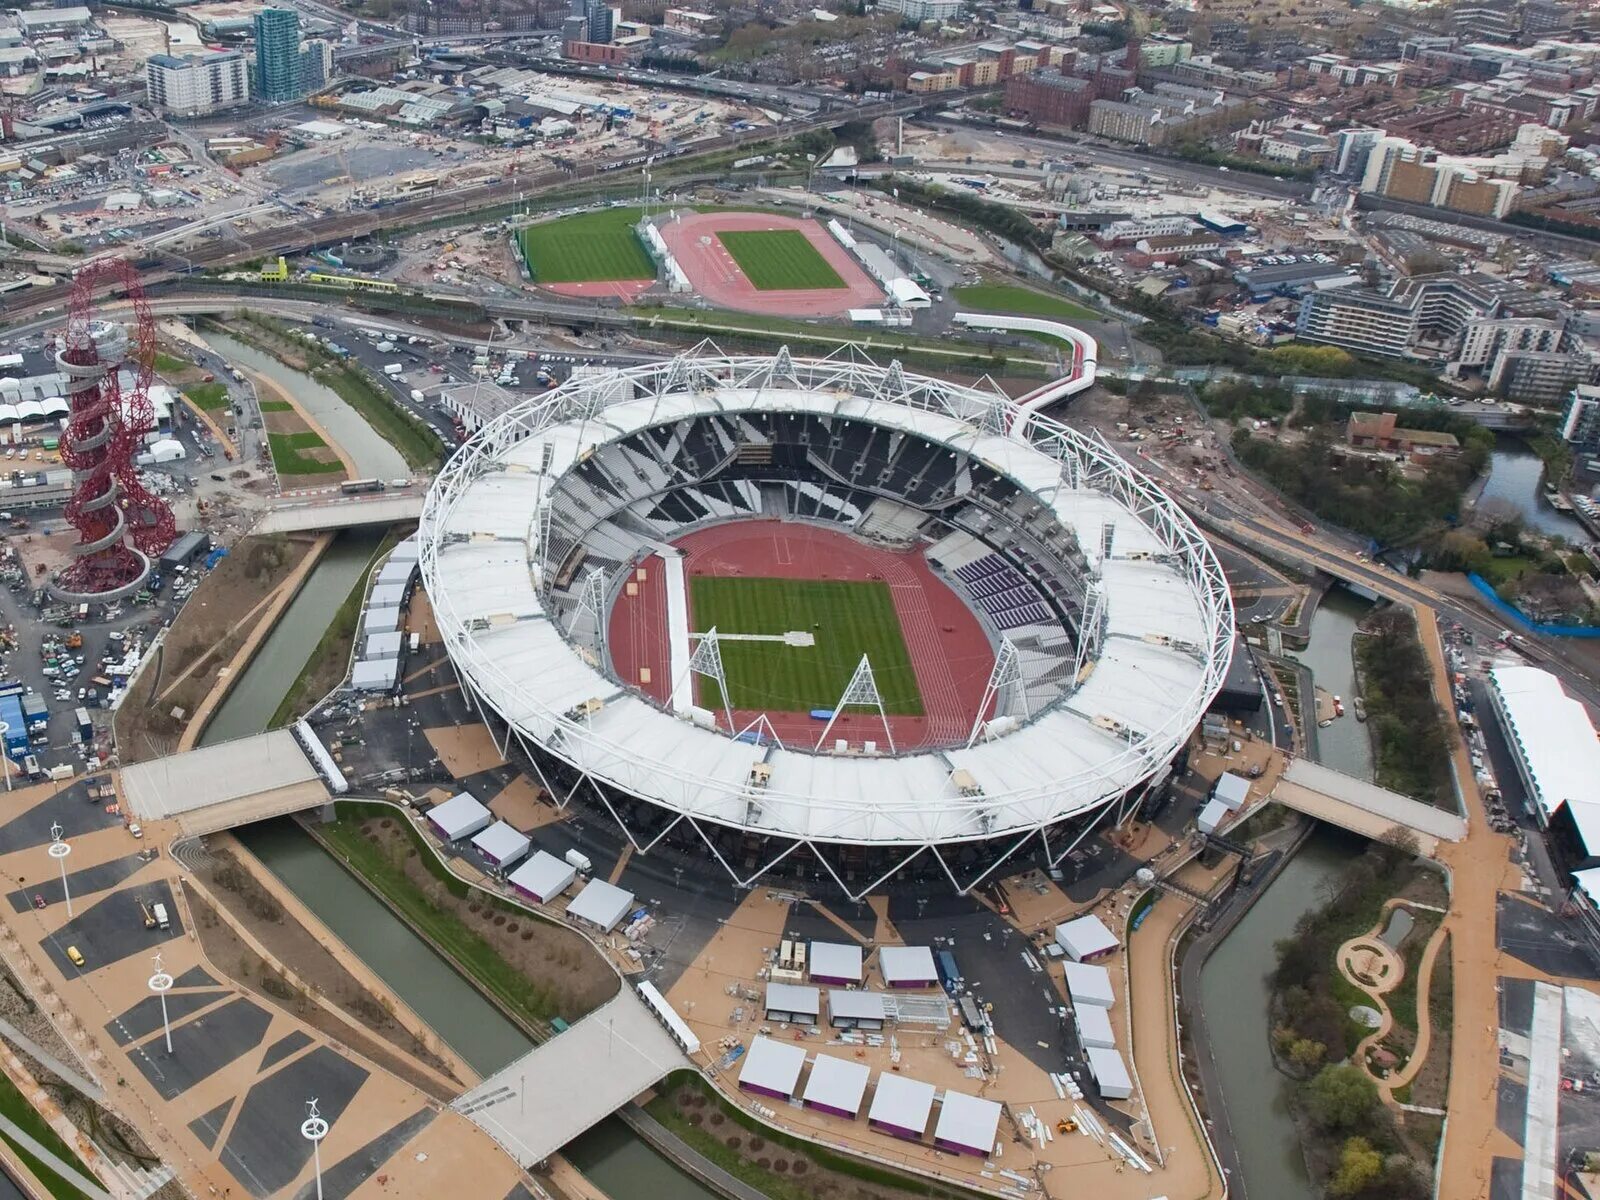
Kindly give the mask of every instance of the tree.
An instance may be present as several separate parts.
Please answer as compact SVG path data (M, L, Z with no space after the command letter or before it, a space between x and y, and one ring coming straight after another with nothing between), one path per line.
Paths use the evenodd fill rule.
M1294 1041L1289 1050L1288 1057L1295 1066L1308 1071L1321 1065L1327 1049L1323 1043L1306 1038L1299 1038Z
M1310 1115L1319 1126L1331 1130L1349 1130L1361 1128L1368 1124L1379 1102L1376 1084L1354 1065L1330 1065L1325 1067L1305 1086L1305 1097Z
M1329 1194L1338 1197L1357 1197L1384 1174L1384 1157L1364 1138L1356 1137L1348 1140L1342 1150L1339 1165L1331 1177L1328 1188Z

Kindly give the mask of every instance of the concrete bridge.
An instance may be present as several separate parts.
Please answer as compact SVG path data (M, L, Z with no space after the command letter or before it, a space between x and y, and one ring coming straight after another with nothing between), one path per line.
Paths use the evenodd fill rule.
M423 489L419 486L415 490L401 493L377 493L366 496L355 496L336 493L325 498L307 499L288 498L279 501L261 517L251 532L258 534L276 534L390 525L418 520L422 511Z
M1316 818L1377 841L1397 828L1415 835L1421 855L1435 857L1439 843L1464 840L1468 828L1464 818L1302 758L1291 761L1271 794L1271 799Z

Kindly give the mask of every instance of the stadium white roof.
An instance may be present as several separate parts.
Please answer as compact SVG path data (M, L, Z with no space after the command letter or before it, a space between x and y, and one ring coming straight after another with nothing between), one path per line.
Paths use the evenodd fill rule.
M813 986L797 985L778 982L768 982L764 1007L769 1011L808 1014L814 1016L820 1015L820 990Z
M531 843L528 837L503 820L499 820L475 835L472 840L474 847L502 866L518 860L528 853Z
M1090 963L1068 962L1064 963L1065 979L1073 1005L1093 1005L1108 1007L1114 1004L1115 998L1109 971L1104 967Z
M806 1050L801 1046L757 1035L748 1048L739 1076L739 1085L758 1087L787 1096L794 1095L806 1058Z
M860 945L852 943L837 943L814 941L810 943L808 969L810 978L859 982L863 975L863 952Z
M936 1091L933 1085L903 1076L880 1072L871 1106L868 1114L869 1120L886 1123L896 1128L920 1135L926 1129Z
M937 983L938 977L931 948L924 946L884 946L879 951L879 967L885 981L890 986L923 983Z
M828 993L828 1004L830 1017L857 1020L873 1020L882 1021L886 1019L885 997L880 993L858 990L830 989Z
M953 1144L986 1154L993 1153L1002 1106L997 1102L947 1090L944 1095L934 1134L936 1141Z
M510 884L546 901L563 892L572 882L576 875L576 870L573 866L543 850L536 850L530 858L508 877Z
M1058 944L1075 962L1116 949L1119 944L1115 936L1098 915L1090 914L1056 926L1055 937Z
M793 360L783 377L774 358L687 356L581 378L518 405L484 427L449 463L428 494L421 523L422 573L445 639L465 683L531 743L548 746L560 730L560 757L620 790L690 817L767 835L841 844L936 845L1027 832L1103 806L1155 769L1186 739L1224 678L1232 649L1232 608L1220 567L1193 524L1158 489L1102 444L1039 416L1029 422L1030 442L990 430L1008 426L1013 402L998 393L895 373L854 360ZM690 723L616 683L570 642L546 610L539 510L553 483L601 447L645 428L740 410L849 417L956 447L1031 493L1067 527L1084 531L1080 546L1102 581L1106 633L1093 674L1068 697L1002 736L946 751L870 758L755 745ZM760 806L748 803L749 770L759 760L770 770ZM1102 559L1102 530L1114 530L1112 557Z
M603 880L591 880L570 902L567 909L568 915L587 921L609 932L618 925L634 902L634 894Z
M819 1053L815 1059L802 1096L804 1102L822 1105L854 1115L859 1112L870 1076L870 1069L867 1065Z
M437 827L446 840L453 841L472 835L485 828L494 820L493 814L469 793L463 792L427 810L427 819Z
M1498 666L1490 671L1490 690L1503 717L1507 739L1534 786L1535 799L1547 820L1564 803L1570 803L1573 817L1591 853L1600 852L1600 799L1595 798L1600 776L1600 742L1582 704L1567 695L1556 676L1535 667Z

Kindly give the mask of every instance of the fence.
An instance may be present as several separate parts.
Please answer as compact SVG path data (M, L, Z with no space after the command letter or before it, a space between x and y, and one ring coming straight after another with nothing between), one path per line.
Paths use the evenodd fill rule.
M1560 625L1536 622L1499 596L1489 582L1476 573L1468 573L1468 578L1474 588L1479 592L1495 611L1517 626L1528 631L1549 636L1593 639L1600 638L1600 627Z

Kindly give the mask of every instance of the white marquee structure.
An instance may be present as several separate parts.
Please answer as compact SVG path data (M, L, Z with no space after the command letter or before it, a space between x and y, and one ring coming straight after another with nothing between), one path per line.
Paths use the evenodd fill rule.
M422 577L465 694L526 753L559 804L585 793L603 803L642 852L669 835L698 837L741 886L808 846L846 893L859 897L921 854L931 853L959 891L967 891L1035 837L1056 863L1108 808L1133 802L1188 738L1227 674L1235 630L1224 572L1200 533L1174 503L1104 443L1037 414L1016 423L1014 403L988 382L968 388L874 364L852 349L821 360L728 355L708 345L671 360L576 378L493 419L446 465L426 499L420 527ZM1023 660L1032 703L996 714L973 736L933 750L867 755L741 736L636 692L612 673L603 640L592 636L595 568L621 588L633 557L703 523L749 517L746 481L718 482L717 471L752 458L741 448L795 427L813 430L814 444L860 437L915 459L915 467L785 482L797 497L814 496L818 521L865 521L867 504L926 509L981 552L1015 545L1056 573L1039 586L1054 608ZM840 878L826 850L870 850L875 878ZM686 489L697 517L670 529L659 500ZM981 876L957 878L948 850L981 845ZM623 818L641 800L660 818L642 835ZM726 854L729 830L762 853ZM902 491L871 490L878 474Z

